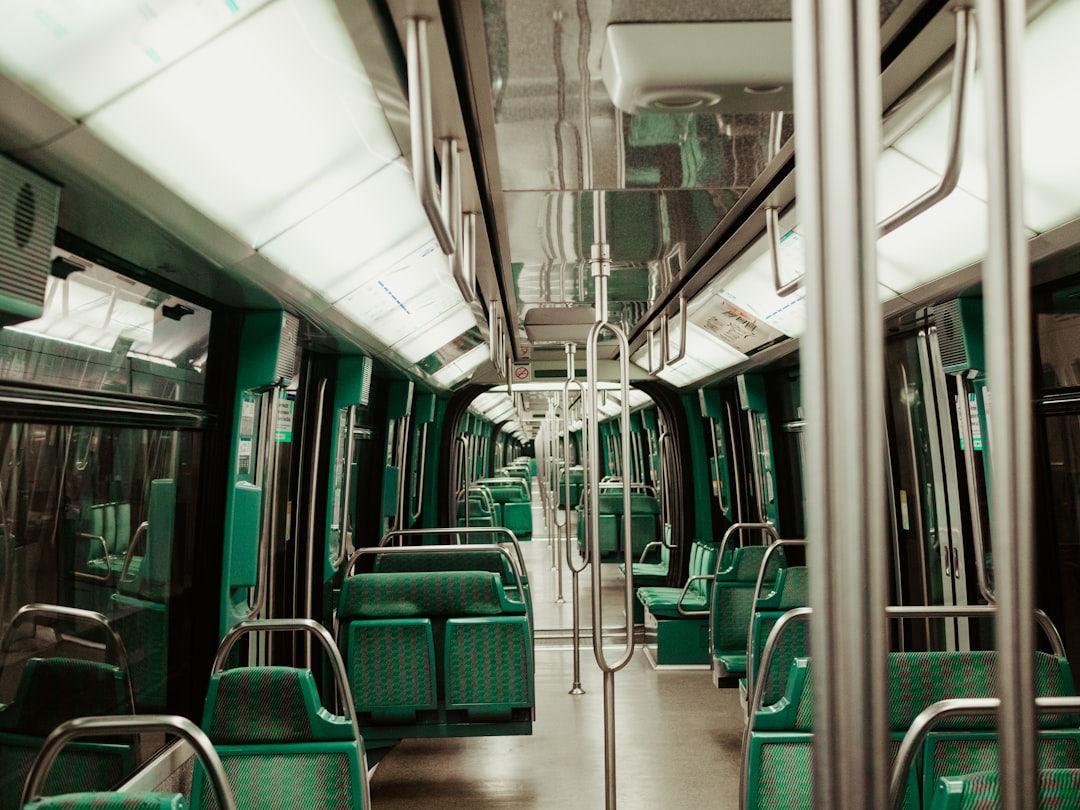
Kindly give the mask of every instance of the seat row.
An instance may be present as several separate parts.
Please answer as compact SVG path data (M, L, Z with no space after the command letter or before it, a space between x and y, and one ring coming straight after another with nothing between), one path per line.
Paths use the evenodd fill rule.
M743 748L743 788L745 807L754 810L770 808L810 808L814 807L812 758L814 725L813 660L806 654L791 655L791 640L804 649L808 633L809 608L788 611L774 626L761 666L761 681L753 688ZM963 803L979 792L996 790L996 774L989 770L997 763L997 739L993 709L983 714L949 719L927 735L917 748L913 766L893 778L901 790L897 806L917 810L976 806ZM889 652L888 661L888 715L891 759L895 759L903 741L923 711L945 700L991 698L997 694L997 653L992 651ZM1071 713L1039 714L1038 764L1047 771L1046 791L1072 795L1071 803L1051 806L1080 806L1080 784L1073 769L1080 768L1080 727L1077 714L1079 702ZM1059 645L1053 653L1036 652L1034 659L1036 691L1039 696L1074 696L1074 686L1069 665Z
M367 550L372 570L347 576L339 596L336 637L311 620L244 622L226 636L216 657L201 724L210 739L243 806L283 806L368 807L366 750L389 747L401 738L531 733L534 708L533 635L527 577L517 558L500 546L426 546ZM48 732L64 720L104 711L129 716L134 706L127 660L120 654L116 663L101 663L64 658L30 659L24 667L15 703L0 708L0 806L16 807L29 766ZM332 711L322 699L313 673L305 668L274 666L235 666L234 646L241 634L264 631L312 632L326 648L343 713ZM44 786L47 793L63 793L93 784L112 785L133 768L135 756L131 742L109 743L94 741L70 745ZM194 808L219 807L206 774L196 770L191 793Z

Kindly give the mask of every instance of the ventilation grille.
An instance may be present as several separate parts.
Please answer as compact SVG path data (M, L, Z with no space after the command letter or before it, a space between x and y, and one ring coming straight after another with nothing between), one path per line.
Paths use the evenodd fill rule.
M40 317L43 311L45 292L58 214L60 188L0 155L0 325L22 322Z
M980 301L975 299L955 299L934 307L934 318L942 367L946 373L957 373L984 368L982 322Z
M281 325L281 333L277 360L275 371L275 378L281 384L286 384L293 379L296 369L297 350L299 337L299 318L283 311Z
M370 402L370 398L372 377L372 363L369 359L365 358L359 404L366 407Z

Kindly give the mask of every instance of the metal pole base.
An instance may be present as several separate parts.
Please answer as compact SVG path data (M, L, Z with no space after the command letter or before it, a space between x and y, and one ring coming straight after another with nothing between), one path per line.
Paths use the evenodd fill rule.
M586 694L585 690L579 684L575 684L572 688L567 694L574 696L582 695Z

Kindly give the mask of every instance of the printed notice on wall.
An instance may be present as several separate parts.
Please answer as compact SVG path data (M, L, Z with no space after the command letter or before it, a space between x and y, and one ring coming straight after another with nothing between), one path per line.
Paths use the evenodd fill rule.
M246 437L243 436L239 438L237 461L237 474L241 476L247 476L252 474L252 453L253 441L250 436Z

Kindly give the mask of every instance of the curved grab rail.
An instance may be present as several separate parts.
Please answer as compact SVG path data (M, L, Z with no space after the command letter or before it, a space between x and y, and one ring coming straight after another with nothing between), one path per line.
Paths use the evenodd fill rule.
M588 540L593 560L591 575L592 587L592 644L595 659L604 679L605 759L605 784L606 806L611 810L615 807L616 778L615 774L614 673L628 664L634 654L633 605L634 600L630 491L629 487L623 487L623 536L628 539L624 544L625 588L624 596L626 641L623 654L614 664L607 660L603 647L601 573L599 543L599 486L589 486L590 505ZM587 376L590 406L596 403L598 390L598 353L600 332L605 328L614 334L619 345L621 408L620 428L623 433L622 449L624 470L629 470L629 346L627 338L619 328L603 319L606 312L606 276L601 274L597 278L599 319L591 328L586 343ZM596 409L592 407L587 419L588 477L590 482L599 481L599 421Z
M660 486L661 490L661 525L671 525L671 500L674 487L674 467L668 462L669 454L665 452L666 448L672 444L673 440L669 431L665 430L659 434L657 441L661 474ZM667 543L665 539L668 535L662 531L661 541L669 550L674 551L677 546L676 542Z
M745 808L747 797L746 777L748 769L749 737L757 711L761 709L764 695L764 684L772 666L776 648L786 625L794 621L808 621L813 612L812 607L800 607L788 611L780 617L770 631L762 651L760 677L748 683L747 720L744 730L740 779L740 808ZM966 606L886 606L886 613L889 618L954 618L996 616L996 605L970 605ZM1058 631L1044 611L1038 610L1034 612L1036 621L1049 639L1053 653L1059 657L1065 657L1064 645ZM894 766L893 786L896 786L896 769L901 761L899 751ZM1037 702L1051 698L1038 698ZM894 791L890 796L896 799Z
M671 365L680 361L685 358L687 347L687 302L685 294L680 294L679 301L680 335L678 351L674 357L670 356L669 333L669 320L667 314L664 314L662 323L663 335L662 341L664 345L665 365Z
M769 559L776 549L786 546L806 546L808 542L804 539L778 539L769 545L763 557L760 565L751 603L751 614L760 596L766 570ZM748 638L746 675L747 679L747 694L753 694L754 682L754 647L752 640Z
M434 167L434 140L432 128L430 74L427 31L428 19L421 17L411 17L406 20L406 50L410 119L410 131L414 186L443 254L450 255L455 252L455 242L438 199Z
M971 7L959 6L954 9L956 29L955 36L955 51L951 84L951 104L946 164L940 183L888 217L878 224L879 236L885 236L947 197L956 187L962 166L962 144L965 95L975 68L975 50L971 45L974 23Z
M72 739L85 736L128 735L134 732L168 733L184 738L194 749L205 768L216 793L221 810L236 810L236 803L219 757L207 735L200 728L187 718L171 715L133 715L125 717L95 716L76 718L60 724L50 733L30 768L20 800L20 808L40 797L48 775L63 746Z
M600 669L606 673L613 673L626 666L633 654L634 644L632 622L633 609L632 558L631 544L627 541L624 545L626 573L625 605L627 643L623 654L615 663L608 662L603 647L600 567L594 564L592 568L592 609L594 630L592 637L594 656ZM629 349L626 337L618 327L601 320L592 326L586 343L587 377L590 403L597 399L598 347L600 333L605 328L612 332L619 343L621 398L621 428L625 433L629 427ZM588 475L591 481L599 481L599 428L595 413L590 413L587 420L588 448ZM593 560L599 560L599 486L589 486L589 541ZM629 487L623 487L623 507L624 537L631 537L631 508ZM629 442L623 441L622 446L624 467L629 465Z
M720 472L720 464L719 455L717 454L718 442L716 419L709 417L710 430L712 439L713 451L712 457L717 481L717 499L722 513L726 514L730 512L730 505L724 503L724 489L722 485L722 480Z
M425 553L466 553L476 551L496 551L507 558L516 580L516 589L526 610L527 617L530 629L533 625L531 603L526 594L525 589L527 574L518 550L518 560L503 546L497 543L489 544L461 545L385 546L367 547L359 549L353 554L345 570L345 574L347 578L361 557L386 554Z
M101 546L102 554L102 558L105 564L106 573L99 575L81 571L74 571L75 578L85 580L105 583L109 583L112 579L111 558L108 548L107 542L103 536L82 532L78 532L75 536L82 540L94 541Z
M424 481L427 456L427 443L429 422L423 422L419 428L417 440L419 447L418 472L418 492L411 493L411 501L416 504L415 513L410 503L410 522L416 522L420 517L423 509Z
M444 138L441 142L440 152L442 169L441 209L447 220L453 243L453 251L448 255L451 273L465 302L470 303L475 297L474 291L470 288L467 275L464 239L464 226L462 210L461 188L460 153L457 138Z
M955 49L951 82L951 94L953 101L950 112L946 163L940 183L877 224L879 238L889 234L946 198L955 190L962 166L962 144L964 109L964 99L974 71L975 52L971 45L973 25L972 10L969 6L959 6L953 10L956 16ZM775 293L781 297L786 297L803 286L804 276L800 275L783 284L780 279L779 244L779 214L776 206L766 206L763 210L765 215L766 235L771 259L772 273Z
M509 542L513 545L517 559L518 565L523 574L526 570L525 562L520 543L513 531L505 527L497 526L495 527L443 527L416 529L403 529L387 532L380 540L378 548L384 548L388 547L390 539L397 537L419 536L431 534L438 535L448 534L453 535L486 534L495 534L505 536L507 540L498 542ZM344 569L347 575L354 565L353 559L359 556L363 549L358 549L352 556ZM413 551L423 546L409 546ZM459 541L454 545L461 545Z
M572 558L569 533L569 516L571 484L569 473L570 465L569 430L567 430L563 445L564 455L564 495L567 508L563 526L567 529L567 540L565 554L568 567L573 575L581 574L591 561L590 544L586 543L584 550L583 561L580 568L575 567ZM583 398L588 395L585 387L578 379L567 379L564 383L563 389L564 405L564 413L568 412L569 394L571 384L577 386ZM588 521L591 512L589 508L590 499L582 499L583 511L578 520ZM569 420L567 416L566 421L569 428Z
M344 466L342 487L339 547L331 557L329 561L332 568L337 569L350 553L349 546L351 539L350 516L349 507L354 453L355 413L355 406L350 405L347 409L345 444L343 458Z
M727 544L732 535L737 532L741 535L742 530L760 530L765 532L773 537L773 541L769 545L773 545L781 540L773 524L765 522L737 522L729 526L722 537L718 552L716 569L715 573L719 571Z
M905 735L897 752L890 781L890 806L896 810L902 809L905 783L915 756L929 732L936 725L950 717L988 715L997 713L1001 707L1001 698L956 698L938 701L930 705L917 715ZM1038 714L1056 714L1080 711L1080 697L1049 696L1035 698L1035 706Z
M6 654L9 650L14 627L23 622L34 620L40 617L60 618L83 622L100 627L105 631L115 650L116 666L123 672L127 687L129 704L133 709L135 705L128 653L122 638L104 615L95 611L61 605L42 603L29 603L20 607L12 617L3 636L0 640L0 656L6 661ZM0 671L2 671L2 662L0 662Z
M367 760L346 668L340 652L332 635L323 625L311 619L266 619L241 622L230 629L220 642L211 670L211 674L222 671L235 643L245 634L261 632L303 632L314 637L322 644L334 674L335 689L348 717L358 745L361 770L362 803L365 808L371 807Z
M141 542L145 542L147 536L149 525L149 521L143 521L137 528L129 545L118 577L118 582L123 582L127 581L127 574L135 552Z

